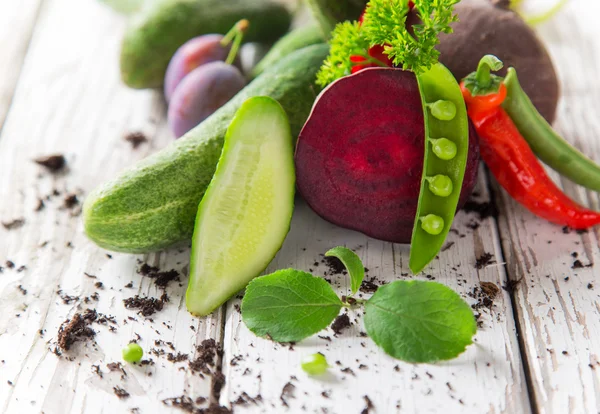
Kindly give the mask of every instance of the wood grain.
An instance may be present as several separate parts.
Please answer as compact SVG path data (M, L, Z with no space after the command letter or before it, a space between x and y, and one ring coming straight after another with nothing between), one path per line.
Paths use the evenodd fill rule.
M403 363L386 356L369 338L363 336L362 311L350 312L352 327L336 337L330 329L319 334L330 339L313 337L291 347L255 337L243 324L238 308L239 300L228 303L224 345L225 349L223 370L228 380L221 397L221 404L237 401L236 412L309 412L350 413L359 412L366 407L365 394L372 401L377 413L416 412L460 412L527 413L530 408L515 332L515 326L508 294L502 288L491 312L483 311L481 318L482 325L476 336L476 344L468 348L467 352L456 360L432 365L415 365ZM408 247L374 240L358 233L336 227L319 218L303 202L298 201L291 231L282 249L267 271L293 267L323 275L327 268L324 264L315 265L329 248L342 244L355 250L369 270L367 278L372 277L385 282L408 278ZM438 257L419 279L434 279L455 289L473 303L468 294L484 280L500 286L506 282L494 219L485 219L476 230L468 228L478 221L475 214L459 213L448 242L455 243ZM324 353L331 367L325 378L310 378L299 368L302 358L315 352ZM341 275L327 275L340 295L349 293L349 279ZM485 252L493 253L496 263L479 270L475 266L475 259ZM480 181L480 201L485 202L489 197ZM242 403L249 398L261 395L261 401Z
M95 186L128 165L172 141L165 127L165 108L159 93L129 90L121 84L118 71L118 54L125 21L94 0L47 0L42 10L20 79L20 83L0 139L0 221L7 222L20 217L26 219L23 227L9 231L0 226L0 300L0 411L11 413L40 412L49 413L77 413L124 412L137 407L141 412L172 411L163 405L162 400L184 394L193 397L210 397L212 378L191 373L186 362L172 363L163 356L149 355L151 347L173 352L169 347L155 345L155 340L172 341L178 351L194 357L196 345L206 338L221 338L221 313L205 319L192 318L184 307L185 274L188 258L187 248L146 256L113 254L112 258L85 238L77 208L65 209L63 200L68 193L76 193L80 201ZM161 292L152 281L137 274L138 259L163 268L184 271L180 285L174 281L166 290L171 299L162 312L147 318L124 308L122 300L138 294L160 298ZM95 308L99 312L116 317L116 324L92 325L97 334L94 342L78 343L60 357L53 355L60 323L87 308ZM107 363L121 361L121 350L138 333L139 341L154 364L145 367L127 366L124 373L108 371ZM56 175L50 174L31 161L34 157L58 152L66 155L69 170ZM144 132L150 141L135 149L122 138L131 131ZM98 293L99 299L86 304L82 299L65 305L58 292L82 298ZM113 389L117 385L130 393L130 398L118 399ZM39 198L45 198L45 209L35 213ZM17 268L7 269L4 260L12 260ZM98 365L103 378L93 372L92 365ZM102 289L95 286L97 281L104 283ZM61 194L52 195L54 188ZM131 281L134 288L125 287ZM26 269L17 271L22 264Z
M569 232L535 217L515 202L501 190L497 189L501 210L500 230L509 274L512 281L522 281L517 285L514 300L526 356L527 366L532 380L534 403L540 413L587 413L598 412L600 408L600 312L598 270L600 255L597 230L584 233ZM585 0L572 0L556 19L540 27L540 34L548 46L557 67L562 87L562 94L556 127L563 136L596 161L600 162L600 124L596 113L600 105L600 89L597 76L600 65L600 47L596 17L600 11L600 4ZM598 194L586 191L551 172L551 176L576 200L599 210ZM577 260L585 267L579 268Z
M0 2L0 115L0 131L1 131L15 91L17 83L35 25L42 0L24 0L20 1L6 1Z

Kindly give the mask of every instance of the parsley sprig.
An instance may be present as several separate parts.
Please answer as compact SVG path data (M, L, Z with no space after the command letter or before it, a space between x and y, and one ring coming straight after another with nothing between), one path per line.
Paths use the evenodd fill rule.
M358 22L344 22L337 25L332 34L330 54L318 74L317 81L319 85L325 86L337 79L350 74L354 63L351 60L351 56L361 56L367 59L367 63L372 63L373 59L368 54L368 48L378 45L383 46L385 54L390 57L394 65L418 74L427 70L439 60L439 53L435 48L439 41L439 33L452 33L451 23L458 21L452 7L461 0L415 0L414 5L421 22L412 26L413 34L407 29L406 21L409 11L408 0L370 0L365 11L362 24Z

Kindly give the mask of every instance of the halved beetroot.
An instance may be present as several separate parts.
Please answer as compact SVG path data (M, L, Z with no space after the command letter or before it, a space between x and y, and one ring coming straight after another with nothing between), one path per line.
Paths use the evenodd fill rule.
M414 73L392 68L371 68L338 80L326 88L317 99L298 140L295 157L297 184L300 193L315 212L325 219L339 226L359 231L374 238L399 243L410 243L419 195L424 153L424 116L416 78ZM464 204L471 193L476 181L479 153L476 134L471 126L469 144L469 157L458 207Z

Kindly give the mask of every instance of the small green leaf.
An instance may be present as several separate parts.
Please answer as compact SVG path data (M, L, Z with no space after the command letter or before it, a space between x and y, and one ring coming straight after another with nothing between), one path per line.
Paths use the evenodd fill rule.
M454 358L463 352L472 342L472 338L476 332L476 323L470 306L453 290L439 283L419 281L397 281L380 287L365 304L365 327L368 334L376 344L392 357L409 362L418 363L427 363Z
M242 304L242 318L247 327L255 334L262 337L268 337L278 342L296 342L313 335L326 328L339 313L343 304L330 285L324 280L311 274L293 269L287 269L254 279L247 287Z
M342 262L348 271L351 281L351 286L352 294L356 294L362 283L364 278L364 267L361 260L355 252L343 246L339 246L329 250L325 255L327 257L336 257Z

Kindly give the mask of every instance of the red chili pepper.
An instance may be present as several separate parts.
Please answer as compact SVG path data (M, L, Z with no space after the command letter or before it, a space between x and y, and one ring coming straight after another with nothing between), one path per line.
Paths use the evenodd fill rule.
M565 225L575 229L583 229L600 224L600 214L596 212L580 206L566 196L552 181L511 119L501 106L506 96L506 87L501 83L498 91L480 96L473 96L463 80L460 86L468 109L468 113L479 135L481 156L498 182L514 199L536 215L556 224Z

